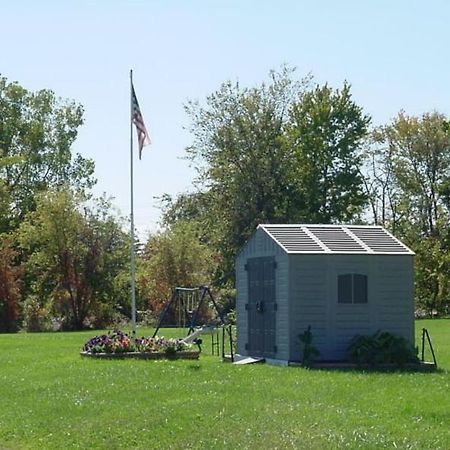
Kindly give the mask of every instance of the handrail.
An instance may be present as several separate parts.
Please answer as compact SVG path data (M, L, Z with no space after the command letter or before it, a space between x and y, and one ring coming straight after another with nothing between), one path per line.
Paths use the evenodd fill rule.
M421 361L425 363L425 337L426 337L430 348L433 359L434 364L437 369L437 362L435 354L431 340L427 329L423 327L422 332L422 344Z
M230 349L230 358L231 362L234 362L233 338L232 331L232 326L231 324L227 326L222 326L222 358L225 359L225 336L226 332L228 334Z

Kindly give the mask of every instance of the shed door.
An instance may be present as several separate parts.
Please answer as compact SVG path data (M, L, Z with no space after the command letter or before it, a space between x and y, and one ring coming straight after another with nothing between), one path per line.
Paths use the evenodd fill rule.
M249 295L247 308L248 314L248 344L247 349L250 354L256 356L274 356L276 351L275 342L276 309L275 294L275 261L273 257L250 258L247 263Z

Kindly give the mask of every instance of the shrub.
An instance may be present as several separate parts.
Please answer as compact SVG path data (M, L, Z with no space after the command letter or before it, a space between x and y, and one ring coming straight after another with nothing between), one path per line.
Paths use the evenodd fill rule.
M408 363L418 363L418 359L416 349L403 337L387 332L377 331L374 335L370 336L364 335L357 335L351 341L347 349L347 355L350 360L359 364L368 364L372 365L385 364L393 364L402 365Z
M37 332L46 331L53 328L49 322L47 311L40 303L36 296L30 295L25 301L23 307L23 313L24 317L23 324L24 329L29 332Z
M320 353L318 349L312 345L312 340L313 338L311 330L311 326L308 326L307 330L303 333L299 335L299 339L302 345L302 366L307 367L311 367L314 360Z
M155 327L158 321L158 319L155 315L153 311L147 309L145 310L138 311L138 321L141 326L150 327Z
M93 312L91 317L89 321L85 321L85 326L95 329L102 329L106 328L111 327L116 320L118 315L113 306L113 305L105 303L99 303L93 308Z

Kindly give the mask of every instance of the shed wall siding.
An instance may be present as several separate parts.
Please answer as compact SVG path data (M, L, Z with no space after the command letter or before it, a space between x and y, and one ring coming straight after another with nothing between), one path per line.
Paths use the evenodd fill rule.
M388 255L382 255L376 257L374 263L379 282L377 288L377 295L378 299L376 317L378 327L377 329L389 331L400 335L404 337L414 344L415 339L414 324L414 260L413 256L406 256L396 257Z
M262 230L258 229L250 239L236 259L236 286L237 292L236 303L237 325L238 332L237 343L237 350L240 355L248 355L245 345L248 338L248 323L247 312L244 307L248 301L248 279L245 265L248 259L262 257L273 256L277 265L275 272L275 292L277 305L276 320L276 340L277 352L274 358L285 360L289 358L288 287L288 256L281 247L277 244Z
M345 351L351 338L357 334L372 334L378 330L389 331L403 336L414 343L413 256L406 255L290 255L290 360L300 359L300 345L297 337L311 325L313 336L313 345L321 351L320 360L338 360L345 358ZM339 304L337 300L337 276L345 273L359 273L368 275L368 304Z
M327 255L291 255L289 271L290 283L290 360L300 360L300 349L299 334L303 333L310 325L313 335L313 345L319 349L321 353L329 341L329 305L328 298L329 294L328 289L328 259Z

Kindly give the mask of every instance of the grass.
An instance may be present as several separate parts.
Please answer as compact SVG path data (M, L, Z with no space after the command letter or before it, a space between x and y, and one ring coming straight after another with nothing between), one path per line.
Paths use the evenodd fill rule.
M48 449L89 448L110 449L133 448L141 449L232 448L375 448L450 449L450 320L417 321L417 336L423 326L429 329L437 354L440 371L435 373L367 373L355 371L322 371L264 365L234 366L220 362L219 358L202 353L199 361L94 360L81 358L78 352L85 340L92 336L93 332L41 334L0 335L0 449Z

